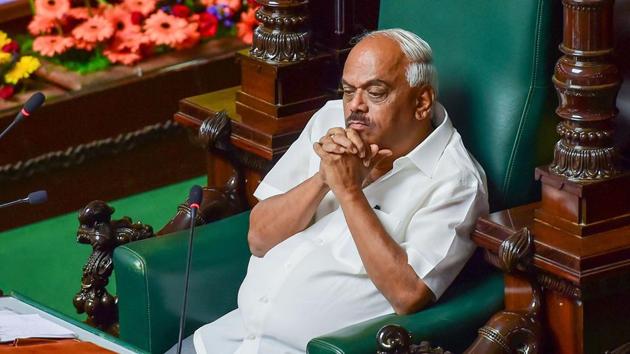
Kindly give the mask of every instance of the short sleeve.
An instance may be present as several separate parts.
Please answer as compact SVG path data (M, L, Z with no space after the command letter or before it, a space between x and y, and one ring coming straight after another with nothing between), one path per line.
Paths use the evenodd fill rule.
M339 109L340 105L335 101L331 101L313 115L297 139L268 173L254 192L254 196L259 200L263 200L273 196L287 192L313 175L316 171L313 164L320 159L313 150L313 143L318 140L328 129L328 126L332 127L335 123L339 123L337 115L341 114L341 122L343 122L343 114Z
M428 202L413 215L407 228L405 240L401 245L408 255L408 262L417 274L433 292L436 300L442 295L458 274L474 251L475 246L470 238L470 234L478 217L487 213L488 209L487 195L483 186L478 180L471 176L451 179L442 183L436 183L437 187L430 193Z

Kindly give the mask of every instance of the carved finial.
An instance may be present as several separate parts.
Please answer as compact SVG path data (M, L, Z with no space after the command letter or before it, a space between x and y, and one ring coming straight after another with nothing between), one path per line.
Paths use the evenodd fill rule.
M204 121L200 127L198 132L199 138L208 149L218 148L221 149L225 149L229 143L230 131L230 119L226 111L222 110L213 116L206 119Z
M528 265L533 255L533 239L530 232L527 228L522 228L504 240L501 244L498 251L498 256L503 270L509 273L513 271L515 268L519 267L523 269Z
M411 343L411 336L407 330L400 326L391 324L383 327L378 331L376 336L377 344L377 354L402 354L409 353Z

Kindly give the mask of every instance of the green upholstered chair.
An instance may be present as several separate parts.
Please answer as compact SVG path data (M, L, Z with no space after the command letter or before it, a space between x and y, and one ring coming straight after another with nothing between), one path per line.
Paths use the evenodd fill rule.
M443 102L468 147L486 170L490 188L491 206L494 210L527 202L537 198L533 177L534 166L551 161L555 104L551 82L551 75L560 31L559 2L554 0L490 0L479 2L456 0L382 0L379 21L380 28L400 27L416 32L432 45L440 78L439 99ZM186 232L176 235L137 242L117 248L114 257L119 304L121 338L154 353L163 352L176 342L178 318L181 302L186 241ZM308 353L370 353L376 350L375 334L384 324L399 323L412 332L414 340L425 339L454 351L462 351L476 337L476 330L495 312L503 307L502 275L483 266L478 261L470 263L438 303L427 309L408 316L389 315L354 325L312 340L308 345ZM243 213L199 228L195 242L187 327L188 334L201 325L217 318L235 308L237 291L244 276L250 254L246 242L249 213Z

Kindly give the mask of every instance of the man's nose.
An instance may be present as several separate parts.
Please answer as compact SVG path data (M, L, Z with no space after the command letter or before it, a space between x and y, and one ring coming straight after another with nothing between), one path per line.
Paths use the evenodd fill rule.
M359 89L360 90L357 90L354 96L350 102L349 103L349 107L351 111L356 112L367 112L367 105L365 100L364 97L365 92L363 90Z

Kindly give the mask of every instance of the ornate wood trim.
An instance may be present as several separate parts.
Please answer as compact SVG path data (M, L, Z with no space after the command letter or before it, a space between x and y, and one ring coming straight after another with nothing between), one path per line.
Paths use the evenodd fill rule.
M203 188L203 198L194 225L201 225L233 215L246 209L247 205L244 188L243 168L241 164L242 153L237 150L230 144L231 128L231 120L226 111L221 111L204 120L199 129L197 139L217 158L225 158L232 167L233 174L223 186L209 186ZM191 211L187 200L178 206L176 215L159 231L157 235L163 235L186 229L190 226Z
M617 114L615 102L621 81L620 74L612 59L613 42L612 31L613 0L584 1L572 0L563 0L564 12L564 31L563 42L559 48L565 54L557 62L553 76L553 80L559 99L559 105L556 111L563 120L557 125L557 131L561 138L554 150L554 159L549 169L554 173L578 181L599 180L609 178L619 173L617 152L614 146L612 120Z
M527 228L522 228L504 240L499 247L498 256L494 260L499 267L507 273L525 273L531 288L532 298L528 307L518 311L504 310L494 315L478 332L478 337L466 351L466 353L477 353L481 354L522 352L529 353L542 353L542 338L543 334L540 317L542 302L542 296L540 287L537 282L533 268L532 261L534 253L533 242L533 237Z
M113 334L118 335L118 320L117 297L111 295L105 288L113 271L112 257L114 249L120 245L154 236L152 227L138 222L134 223L128 216L118 220L111 220L111 216L115 210L104 202L97 200L91 202L80 212L79 219L80 225L77 235L77 242L91 245L93 250L83 268L83 273L80 291L73 297L73 303L78 313L86 313L88 317L86 323Z
M184 129L172 120L169 120L164 122L146 126L135 131L120 134L116 136L77 145L64 150L53 151L28 160L0 166L0 183L4 183L30 177L36 174L47 173L55 169L67 168L72 166L76 166L99 157L119 154L123 152L129 151L142 144L153 139L162 138L168 133L173 133Z
M309 53L311 35L307 25L309 18L307 6L309 0L257 0L262 6L256 11L256 19L262 23L256 29L253 36L253 43L250 52L253 57L264 60L277 63L282 62L296 62L306 59Z
M401 326L392 324L383 327L378 331L376 336L377 344L377 354L453 354L450 352L445 350L440 347L432 348L428 341L424 341L417 345L413 345L411 336L409 332Z

